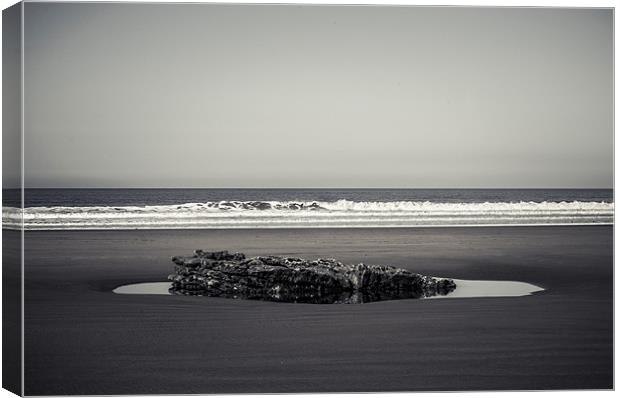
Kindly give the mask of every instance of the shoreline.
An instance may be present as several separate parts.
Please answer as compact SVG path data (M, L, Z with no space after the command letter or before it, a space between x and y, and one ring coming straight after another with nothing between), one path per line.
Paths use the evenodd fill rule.
M48 231L52 232L67 231L72 231L76 232L83 231L144 231L155 230L160 231L164 230L177 231L229 230L277 230L300 229L346 229L404 229L427 228L489 228L496 227L500 228L511 227L566 227L613 226L613 223L551 223L529 224L464 224L442 225L396 225L392 226L388 225L372 226L296 226L284 227L280 226L266 227L232 227L228 226L222 227L212 227L212 226L201 228L197 227L187 228L174 228L166 227L156 228L152 227L138 228L67 228L45 229L24 229L25 232L41 232ZM11 231L22 231L18 228L2 228Z

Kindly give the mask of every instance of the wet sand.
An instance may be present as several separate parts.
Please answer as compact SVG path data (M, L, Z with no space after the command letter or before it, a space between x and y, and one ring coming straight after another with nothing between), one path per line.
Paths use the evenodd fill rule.
M554 227L248 230L26 232L25 393L29 395L78 394L233 393L452 390L608 389L612 387L613 230L611 226ZM341 261L394 265L422 273L462 279L523 281L543 287L546 291L523 297L385 301L358 305L291 304L198 297L113 294L114 287L129 283L162 281L172 269L171 255L187 255L197 248L238 250L250 255L269 254L305 257L334 257Z

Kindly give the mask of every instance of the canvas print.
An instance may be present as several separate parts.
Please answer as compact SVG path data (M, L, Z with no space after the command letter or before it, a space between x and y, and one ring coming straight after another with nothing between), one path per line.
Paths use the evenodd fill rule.
M3 10L3 387L19 395L188 394L613 389L613 8L357 6L238 4L23 2Z

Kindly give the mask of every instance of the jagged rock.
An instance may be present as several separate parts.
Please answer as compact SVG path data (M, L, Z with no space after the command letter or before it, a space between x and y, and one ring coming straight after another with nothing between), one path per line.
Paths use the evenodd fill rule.
M299 258L271 256L260 256L247 259L243 253L230 253L226 251L209 252L197 249L193 256L176 256L171 259L175 264L175 273L167 277L172 283L171 292L175 294L197 295L291 302L318 303L360 303L373 301L424 297L447 294L456 288L454 281L447 279L439 279L414 273L404 269L386 266L360 264L354 265L344 264L333 259L319 259L312 261Z

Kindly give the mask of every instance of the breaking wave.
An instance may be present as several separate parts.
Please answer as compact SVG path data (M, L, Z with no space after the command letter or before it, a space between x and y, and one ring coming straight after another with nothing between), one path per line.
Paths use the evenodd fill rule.
M357 227L467 226L506 225L613 224L614 204L606 202L513 202L447 203L404 201L382 202L358 202L346 200L332 202L310 201L227 201L155 206L32 207L25 208L23 212L23 225L26 230L89 229L137 229L250 228ZM3 207L3 228L18 229L22 226L22 210L17 208Z

